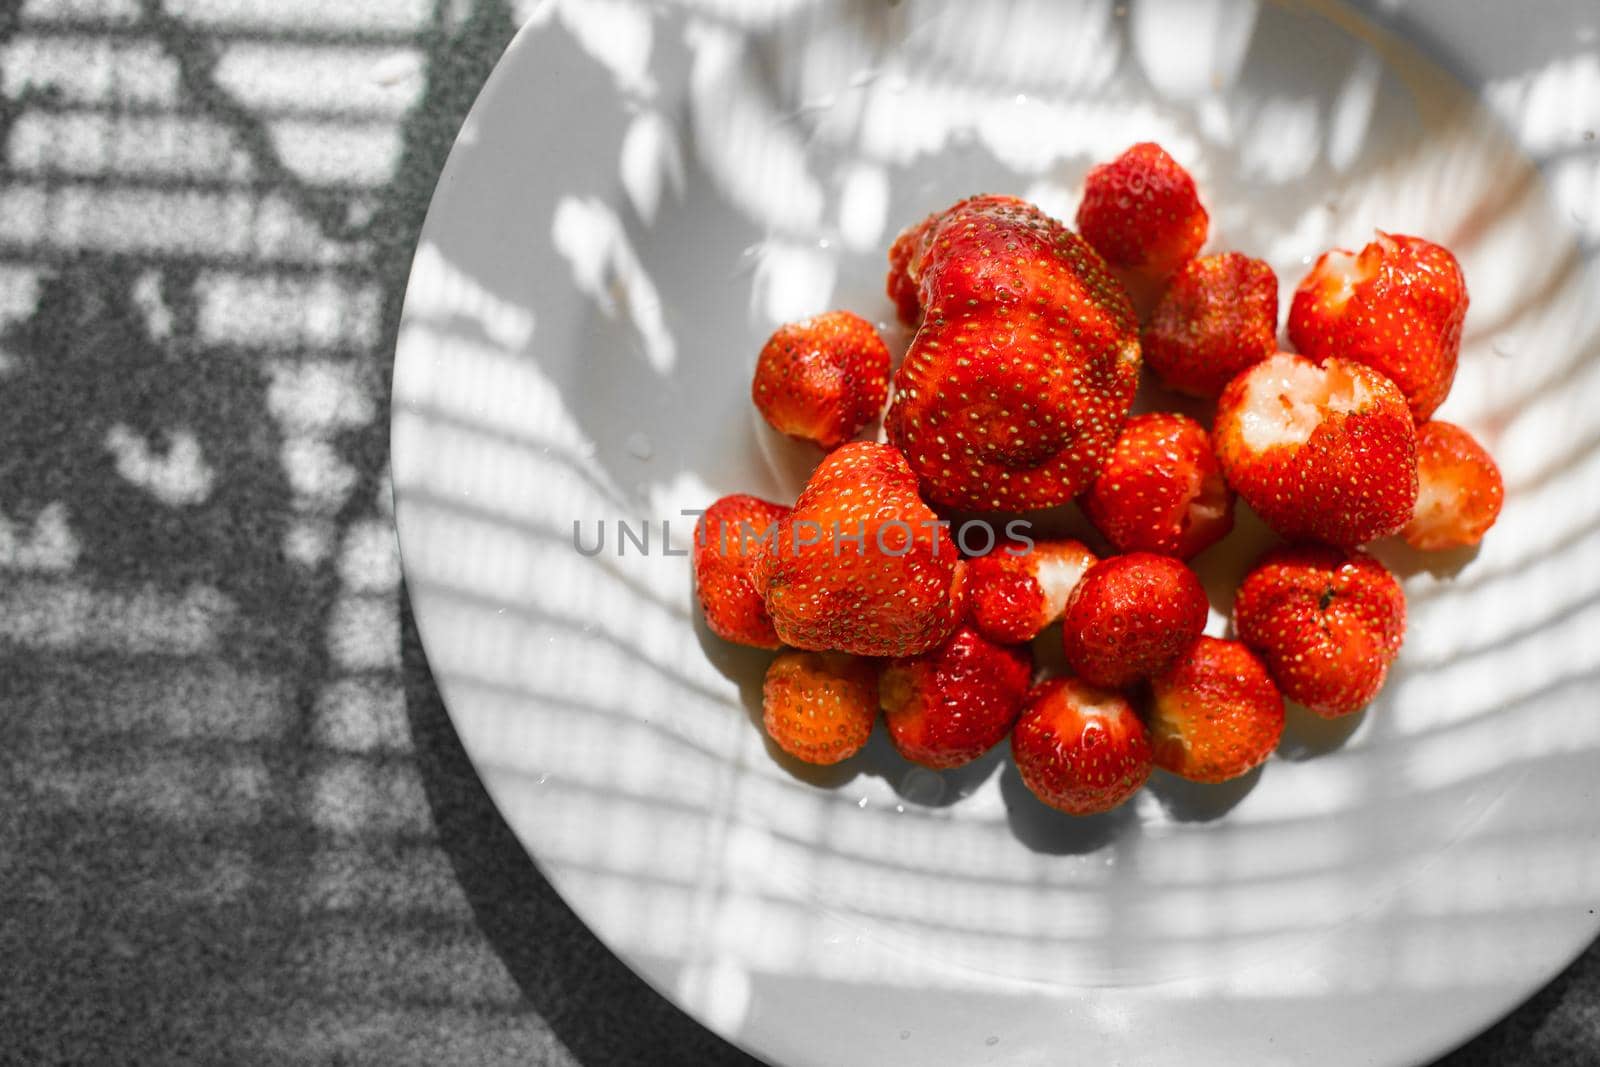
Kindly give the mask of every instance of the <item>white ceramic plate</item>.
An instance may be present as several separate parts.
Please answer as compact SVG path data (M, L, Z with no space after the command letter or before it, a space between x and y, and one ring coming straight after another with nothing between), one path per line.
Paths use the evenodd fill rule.
M1411 2L1379 23L1330 1L1274 5L1222 0L813 2L541 3L483 91L446 166L418 249L400 337L394 385L393 470L404 565L428 655L463 742L508 823L575 910L623 959L704 1024L777 1064L1400 1064L1425 1060L1487 1025L1559 969L1596 933L1600 816L1592 796L1600 734L1600 319L1588 250L1600 235L1600 73L1592 2L1492 5ZM747 400L753 355L775 322L840 305L888 324L884 251L897 229L971 191L1019 192L1069 220L1085 170L1138 139L1158 139L1196 174L1213 217L1212 245L1268 257L1288 291L1320 250L1365 242L1373 227L1432 236L1461 255L1473 296L1461 373L1442 415L1475 429L1499 458L1509 486L1504 516L1479 554L1428 561L1386 548L1411 597L1409 640L1388 688L1364 717L1331 729L1295 715L1283 751L1243 784L1203 790L1164 777L1116 814L1076 821L1037 806L1001 754L946 776L896 761L881 738L843 769L812 774L773 757L756 724L763 656L719 643L696 621L686 558L662 552L688 545L691 510L734 490L791 500L817 455L773 439ZM1202 557L1221 633L1233 580L1263 535L1247 521L1231 544ZM650 551L619 554L618 521L650 525Z

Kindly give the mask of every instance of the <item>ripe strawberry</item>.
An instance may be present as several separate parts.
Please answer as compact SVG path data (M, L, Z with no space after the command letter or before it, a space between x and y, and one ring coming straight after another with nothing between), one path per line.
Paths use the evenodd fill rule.
M1234 494L1224 479L1205 428L1182 414L1151 413L1134 416L1122 430L1109 463L1079 501L1090 521L1122 552L1145 551L1189 559L1222 538L1232 529Z
M1431 420L1418 427L1417 451L1419 491L1413 515L1400 534L1407 543L1422 550L1435 550L1479 543L1497 519L1503 502L1503 483L1497 466L1485 449L1463 428L1441 420Z
M1145 363L1173 390L1200 397L1215 397L1238 372L1273 355L1277 349L1278 281L1267 263L1234 252L1191 260L1178 271L1164 291L1141 335Z
M847 311L834 311L780 327L765 344L759 356L752 385L752 398L766 421L778 431L832 450L852 438L879 415L887 398L890 367L890 352L869 322Z
M1041 683L1029 693L1012 735L1013 756L1024 783L1045 804L1072 815L1091 815L1114 809L1138 791L1149 777L1152 767L1152 750L1145 726L1121 693L1100 689L1074 678L1054 678Z
M867 742L878 713L877 666L870 661L842 654L788 651L778 656L769 666L763 686L763 724L769 736L785 752L805 762L824 765L837 763L857 753Z
M1239 639L1261 654L1284 695L1326 718L1337 717L1357 710L1371 701L1380 689L1403 641L1406 609L1404 594L1396 578L1378 561L1365 553L1318 545L1301 545L1269 551L1243 580L1234 603L1235 626Z
M896 659L884 667L879 684L880 699L891 738L898 751L909 761L937 770L959 767L976 759L1006 737L1031 683L1032 658L1026 649L993 644L969 626L962 626L939 648L915 657Z
M1124 291L1086 242L1031 205L1011 197L984 196L965 200L903 233L891 252L890 293L904 304L913 293L922 311L921 325L895 378L895 395L884 423L889 440L903 451L932 502L978 510L1025 510L1064 503L1082 489L1102 465L1132 401L1138 382L1139 355L1135 319Z
M1166 278L1197 254L1208 233L1208 214L1200 203L1192 177L1159 145L1147 142L1134 145L1114 161L1094 167L1086 178L1084 194L1076 218L1079 232L1112 267L1153 279Z
M900 453L888 445L855 441L830 453L816 469L793 509L778 523L776 550L761 556L752 577L783 642L802 649L840 651L872 656L909 656L937 646L951 633L966 609L962 585L965 567L947 527L918 497L916 479Z
M789 509L749 495L739 494L720 498L709 507L696 524L692 560L698 598L711 631L723 639L760 648L777 649L781 644L761 597L752 584L752 572L761 553L763 534L773 529Z
M1186 565L1170 557L1141 552L1106 559L1090 568L1073 591L1062 622L1066 657L1076 674L1092 685L1119 689L1167 667L1201 634L1208 616L1208 601L1198 578Z
M1014 540L997 545L989 554L969 560L966 585L969 610L973 624L988 640L1005 645L1027 642L1062 615L1073 588L1097 558L1086 546L1074 540L1032 542L1032 546Z
M1227 386L1219 400L1213 435L1214 449L1228 483L1278 532L1290 538L1306 538L1354 546L1398 531L1411 517L1417 489L1414 428L1402 394L1384 375L1361 364L1334 358L1319 366L1303 356L1280 353L1244 371Z
M1393 380L1405 396L1416 422L1424 422L1445 398L1455 377L1463 322L1470 299L1458 262L1447 249L1421 238L1379 233L1358 256L1342 249L1325 253L1298 287L1291 304L1288 326L1289 337L1300 352L1317 361L1338 357L1367 364Z
M1172 666L1152 678L1149 722L1156 765L1191 781L1215 783L1239 777L1264 762L1280 741L1285 721L1284 701L1261 661L1243 643L1202 636Z

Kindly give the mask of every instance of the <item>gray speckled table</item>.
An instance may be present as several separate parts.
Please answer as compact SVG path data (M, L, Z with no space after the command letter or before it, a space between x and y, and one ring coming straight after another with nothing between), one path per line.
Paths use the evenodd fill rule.
M602 947L555 895L494 812L450 728L406 612L388 513L386 392L392 340L411 251L434 181L463 114L512 32L517 13L495 0L16 0L0 6L4 164L0 198L0 706L6 724L0 953L9 971L0 1005L0 1058L8 1062L749 1063L655 995ZM1600 960L1592 950L1530 1003L1443 1064L1600 1063Z

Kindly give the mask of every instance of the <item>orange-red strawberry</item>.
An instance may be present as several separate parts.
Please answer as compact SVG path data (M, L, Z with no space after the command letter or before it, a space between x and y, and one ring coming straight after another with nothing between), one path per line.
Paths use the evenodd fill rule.
M1015 720L1031 681L1032 659L1027 649L993 644L969 626L962 626L941 647L918 656L893 660L882 671L878 690L890 736L897 750L910 761L936 770L950 769L974 761L1003 739Z
M778 524L774 551L761 554L752 577L783 642L802 649L843 651L872 656L913 656L938 645L950 634L966 610L962 585L965 567L947 527L918 496L916 479L900 453L889 445L854 441L830 453L816 468L793 509Z
M1400 533L1407 543L1424 551L1478 544L1498 517L1503 501L1503 482L1497 466L1491 456L1465 429L1445 421L1431 420L1418 428L1417 457L1419 488L1414 514Z
M1160 145L1147 142L1134 145L1115 160L1090 170L1076 218L1079 232L1112 267L1156 280L1168 276L1197 254L1208 233L1208 214L1200 203L1193 178Z
M890 441L903 451L932 502L978 510L1022 510L1062 504L1078 493L1099 470L1129 409L1138 383L1139 351L1134 314L1121 286L1086 242L1028 203L1011 197L985 196L965 200L901 234L891 252L890 294L905 307L913 293L922 313L920 326L895 379L895 395L884 424Z
M1066 659L1078 676L1092 684L1109 688L1121 688L1168 667L1202 632L1208 616L1208 601L1199 579L1186 565L1170 557L1141 552L1110 558L1092 566L1075 587L1062 621Z
M781 644L761 597L752 584L753 569L762 551L773 543L770 535L789 509L749 495L739 494L719 498L703 513L696 526L692 557L697 594L710 630L725 640L761 648L777 649Z
M1261 654L1283 694L1319 715L1331 718L1354 712L1371 701L1379 691L1404 639L1406 608L1402 586L1380 562L1365 553L1320 545L1300 545L1269 551L1255 566L1238 589L1234 610L1238 638Z
M969 559L966 582L968 609L973 623L987 639L1002 644L1013 644L1029 641L1048 625L1060 618L1072 591L1081 577L1098 560L1091 550L1076 540L1031 542L1005 541L983 556Z
M1195 396L1214 398L1239 371L1276 353L1278 281L1267 263L1234 252L1190 260L1175 274L1160 299L1142 333L1143 354L1147 365L1172 389Z
M759 356L752 384L752 399L766 421L778 431L832 449L851 439L880 414L887 398L891 359L888 349L870 323L848 311L834 311L780 327L765 344Z
M1024 784L1045 804L1072 815L1098 814L1119 806L1141 788L1152 771L1152 751L1145 726L1123 695L1071 678L1055 678L1042 683L1030 691L1012 735L1012 753Z
M1420 238L1379 233L1358 255L1341 249L1325 253L1298 287L1291 304L1288 325L1289 338L1301 353L1319 361L1335 356L1367 364L1392 379L1405 395L1416 422L1424 422L1445 398L1455 377L1463 322L1470 298L1457 260L1446 248Z
M1244 371L1227 386L1219 400L1213 434L1213 446L1227 481L1273 529L1290 538L1308 538L1341 545L1357 545L1398 531L1410 519L1417 492L1415 430L1403 396L1385 376L1361 364L1335 358L1319 365L1302 356L1280 353Z
M1280 741L1285 721L1284 701L1263 663L1243 643L1202 636L1170 667L1152 678L1149 724L1156 765L1192 781L1214 783L1239 777L1264 762Z
M1232 529L1234 494L1225 481L1205 428L1182 414L1148 413L1132 417L1117 440L1110 462L1079 501L1089 519L1121 552L1146 551L1188 559L1221 539Z
M785 752L807 763L825 765L839 762L857 753L867 742L878 713L878 667L870 661L843 654L788 651L778 656L769 666L763 686L763 724L769 736Z

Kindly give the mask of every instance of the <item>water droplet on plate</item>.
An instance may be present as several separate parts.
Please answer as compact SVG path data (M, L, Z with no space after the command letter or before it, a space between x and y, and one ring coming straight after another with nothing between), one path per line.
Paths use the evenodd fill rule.
M625 446L629 454L642 461L647 461L653 457L654 453L653 443L642 433L634 432L626 438Z

